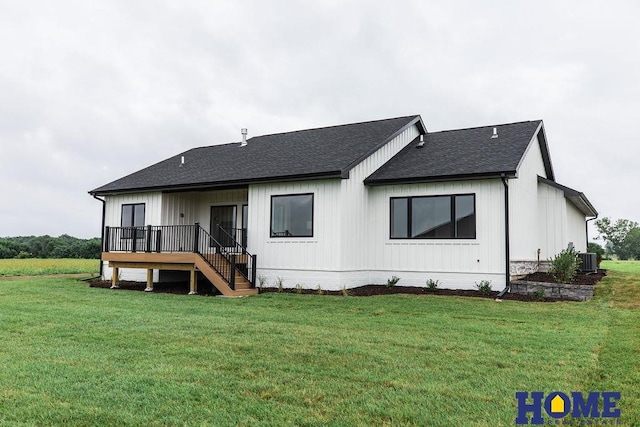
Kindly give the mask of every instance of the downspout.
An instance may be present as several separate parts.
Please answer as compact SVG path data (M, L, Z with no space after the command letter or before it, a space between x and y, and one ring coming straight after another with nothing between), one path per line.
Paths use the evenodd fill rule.
M105 199L101 199L94 194L92 194L93 198L101 202L102 204L102 211L101 234L101 243L100 260L100 264L99 271L101 280L103 276L103 269L102 252L104 249L105 220L106 212L106 203Z
M586 247L585 252L588 252L589 237L588 228L588 222L594 220L598 218L598 214L596 212L596 216L592 218L586 220L585 223L586 241Z
M500 299L503 295L507 293L510 288L510 249L509 226L509 191L508 182L505 174L502 174L501 178L504 188L504 200L505 236L505 288L498 294L497 299Z

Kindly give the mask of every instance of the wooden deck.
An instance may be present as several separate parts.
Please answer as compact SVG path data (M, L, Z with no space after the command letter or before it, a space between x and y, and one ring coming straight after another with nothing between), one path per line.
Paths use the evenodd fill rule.
M118 288L119 269L124 268L147 269L147 287L145 291L153 291L153 270L167 270L190 271L190 294L197 294L197 274L198 270L225 296L235 296L254 295L259 292L236 270L235 275L235 289L231 289L227 282L216 272L202 255L195 253L174 253L116 252L102 252L102 261L109 261L109 267L113 269L112 274L112 288ZM246 255L238 254L236 258L236 263L246 263ZM220 257L220 255L213 255L213 257Z

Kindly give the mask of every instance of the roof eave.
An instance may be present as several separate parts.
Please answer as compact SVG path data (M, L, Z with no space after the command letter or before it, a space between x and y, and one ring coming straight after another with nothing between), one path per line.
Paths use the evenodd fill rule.
M337 179L342 178L341 171L329 171L320 173L308 174L288 175L272 177L219 182L221 181L189 184L184 184L157 186L151 186L132 188L108 190L100 190L100 188L90 191L89 194L99 196L148 192L173 192L202 191L212 189L225 189L245 187L251 184L281 182L285 182L324 179Z
M417 183L445 182L452 181L479 180L483 179L512 178L516 178L516 171L501 171L497 172L469 174L446 175L442 176L420 177L412 177L389 179L372 179L368 178L364 180L364 184L369 186L392 185L398 184Z
M538 132L536 132L536 136L540 135L540 148L543 158L543 162L547 176L547 178L555 181L554 171L553 170L550 153L547 141L546 134L543 121L541 121Z

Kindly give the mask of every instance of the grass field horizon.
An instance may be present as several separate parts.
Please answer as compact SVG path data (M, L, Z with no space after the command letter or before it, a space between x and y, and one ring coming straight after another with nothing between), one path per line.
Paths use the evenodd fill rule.
M610 271L590 302L532 303L432 296L339 297L274 293L241 299L207 298L89 288L85 283L66 277L26 278L0 281L0 352L0 425L411 425L512 426L516 416L515 391L621 391L621 425L640 425L640 396L636 385L640 383L640 263L604 264Z
M89 275L96 275L99 271L100 259L48 258L26 258L24 259L0 259L0 277L7 276L33 276L63 274L78 274L85 273Z

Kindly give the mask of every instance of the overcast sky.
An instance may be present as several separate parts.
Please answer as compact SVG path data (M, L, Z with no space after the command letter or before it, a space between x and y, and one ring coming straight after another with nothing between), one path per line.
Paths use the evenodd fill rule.
M632 1L391 1L252 1L25 1L1 0L0 13L0 236L69 234L80 237L100 236L101 206L87 191L193 147L240 140L240 128L248 127L250 136L420 113L429 131L434 131L539 119L544 120L557 181L584 192L603 216L640 220L640 148L635 127L640 116L640 3Z

